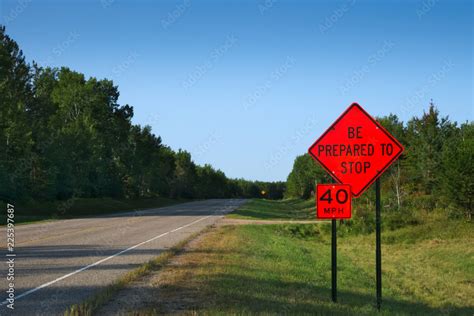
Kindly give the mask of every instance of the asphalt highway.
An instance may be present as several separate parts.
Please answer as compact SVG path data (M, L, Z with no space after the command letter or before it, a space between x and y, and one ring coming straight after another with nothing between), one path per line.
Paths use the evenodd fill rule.
M146 262L195 233L214 223L225 214L233 210L246 201L239 199L198 201L154 209L88 218L64 220L15 226L15 257L7 257L6 244L6 227L1 227L2 244L1 255L4 262L0 278L1 292L0 315L62 315L66 308L84 300L113 282L122 275ZM9 268L8 259L14 259L14 278L15 302L13 311L7 307L7 290L11 281L7 280Z

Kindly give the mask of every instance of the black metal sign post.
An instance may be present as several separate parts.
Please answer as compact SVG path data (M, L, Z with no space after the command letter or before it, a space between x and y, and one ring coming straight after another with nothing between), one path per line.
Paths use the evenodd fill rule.
M331 180L332 184L317 184L315 193L316 199L316 214L318 219L331 219L331 292L332 302L337 303L337 221L342 219L351 218L351 209L352 205L351 194L351 187L346 184L340 184Z
M381 215L380 182L380 178L377 178L375 185L375 195L376 201L375 199L376 213L376 301L377 309L380 310L382 297L382 275L381 264L382 266L381 257Z
M332 219L332 254L331 258L332 268L332 300L333 302L337 302L337 246L336 223L337 225L336 219Z

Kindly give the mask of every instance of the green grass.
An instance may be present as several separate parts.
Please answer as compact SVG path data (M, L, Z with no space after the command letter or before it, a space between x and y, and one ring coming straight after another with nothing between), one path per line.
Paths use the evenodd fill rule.
M15 203L15 224L24 224L42 221L58 219L71 218L100 215L123 211L128 211L167 206L184 202L188 200L180 200L165 198L152 198L132 200L105 198L74 198L64 201L49 201L22 203ZM5 225L6 221L6 203L0 202L2 218L0 225Z
M385 315L474 315L474 227L472 222L442 219L436 214L419 224L382 232L383 298L382 309L379 314L375 308L375 234L348 234L339 223L338 250L338 304L331 301L331 246L328 225L312 224L289 224L224 226L213 230L203 238L197 248L183 254L180 264L164 269L160 277L159 295L153 305L136 314L186 313L211 314L262 314ZM302 214L295 210L304 210L308 202L286 201L279 202L255 200L240 209L238 218L293 218ZM179 306L179 310L169 309L174 305Z
M315 208L313 200L290 199L282 200L274 200L254 199L240 207L235 211L227 215L228 218L264 220L308 220L315 219Z
M224 226L206 236L199 249L185 255L184 264L164 272L161 292L169 301L170 291L176 293L194 293L196 304L185 307L189 311L196 311L200 314L252 314L256 313L285 314L305 314L368 315L377 314L374 307L375 297L374 235L342 237L338 242L338 304L331 303L331 276L330 247L329 237L314 224L260 225ZM414 226L402 231L410 239L410 243L397 242L383 243L383 302L381 314L402 314L437 315L441 314L470 315L474 314L474 265L474 250L471 246L474 242L473 224L457 222L432 223L422 237ZM166 312L158 301L154 312ZM384 239L399 235L389 232L384 235Z

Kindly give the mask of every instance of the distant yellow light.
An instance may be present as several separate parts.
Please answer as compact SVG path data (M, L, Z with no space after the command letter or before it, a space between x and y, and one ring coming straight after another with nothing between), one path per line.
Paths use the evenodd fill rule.
M266 193L266 191L262 190L261 193L263 195L267 194Z

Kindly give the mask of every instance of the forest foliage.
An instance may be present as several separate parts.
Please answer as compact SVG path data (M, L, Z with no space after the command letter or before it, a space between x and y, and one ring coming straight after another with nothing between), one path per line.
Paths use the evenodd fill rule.
M83 197L106 197L134 199L152 197L194 198L255 197L282 198L284 183L271 183L247 181L242 179L230 179L222 172L207 164L203 166L195 164L189 152L182 150L174 151L152 132L151 127L132 124L133 106L119 104L119 91L112 81L105 79L87 78L81 73L65 68L44 68L35 63L28 64L17 43L5 33L5 28L0 26L0 142L2 146L0 153L0 195L3 200L62 200Z

